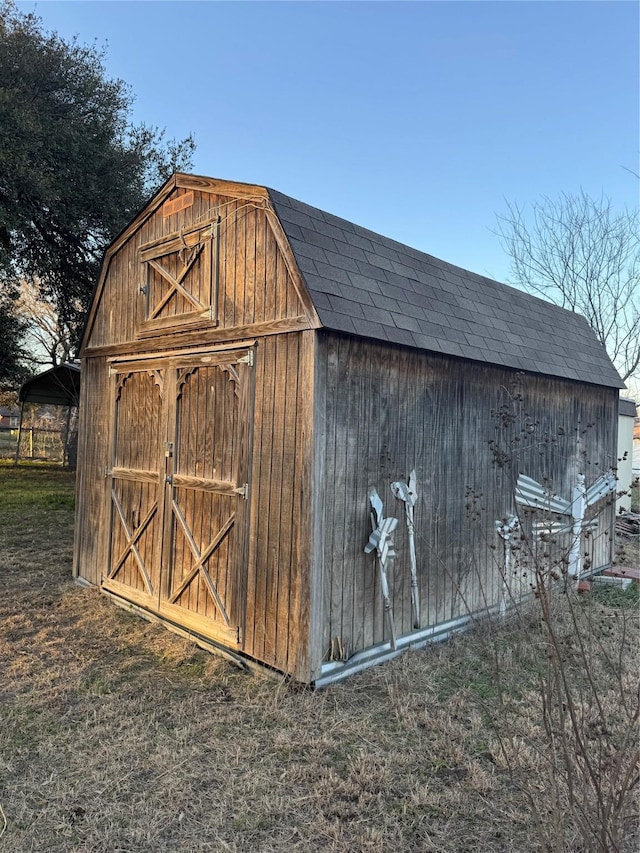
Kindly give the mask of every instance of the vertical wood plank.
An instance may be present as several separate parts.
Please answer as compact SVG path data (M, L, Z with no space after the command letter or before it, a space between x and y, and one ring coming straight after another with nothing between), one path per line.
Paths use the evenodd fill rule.
M237 210L241 205L236 205L235 225L236 235L235 273L233 295L232 300L225 310L225 324L229 326L240 325L243 321L244 314L245 292L247 274L246 227L246 218L242 209Z
M247 542L247 564L244 643L243 648L247 654L257 657L255 641L255 625L258 606L258 563L260 506L262 478L262 442L264 402L264 377L265 369L262 342L255 349L254 384L254 404L252 426L251 490L249 512L249 532Z
M343 525L344 511L344 446L340 429L340 425L344 419L337 411L342 394L327 394L327 418L331 435L327 435L326 464L328 482L332 497L326 504L327 514L325 518L324 532L329 570L327 577L327 593L326 612L330 614L329 623L329 632L326 642L327 651L335 637L342 635L342 611L343 565L342 560L337 556L341 544L342 528L336 528L337 523ZM340 372L340 348L341 338L332 339L332 345L328 353L327 368L327 384L330 389L346 388Z
M379 591L378 586L378 576L374 560L370 558L365 558L364 575L363 638L363 647L373 646L375 635L375 619L378 606ZM364 377L364 381L368 396L367 423L378 423L380 416L380 372L381 366L378 361L378 354L370 343L367 350L367 358L368 368ZM367 477L367 491L373 487L377 488L378 476L380 461L382 430L367 428L367 451L368 455L366 467ZM367 516L366 527L367 537L372 527Z
M245 324L253 322L255 314L256 259L256 211L250 207L241 212L245 222L245 268L244 291L244 302L241 323Z
M287 461L285 454L285 428L284 419L287 402L287 377L286 342L283 336L275 339L274 346L272 408L270 414L271 429L269 483L263 485L267 499L267 528L265 538L267 544L265 554L266 569L265 598L264 652L265 660L276 661L276 634L278 630L278 612L280 537L282 502L282 483L284 475L283 469Z
M320 598L314 574L313 555L314 546L310 535L313 529L312 514L314 495L318 486L314 481L314 456L315 332L307 331L294 336L299 343L297 371L298 375L296 404L297 414L296 451L296 488L293 493L295 522L293 532L295 546L291 563L291 579L289 647L289 668L296 678L305 682L310 681L313 662L318 660L321 650L313 645L320 632L320 626L313 621L319 620L323 614L315 610L315 603Z
M223 208L223 216L221 224L221 240L220 245L221 255L219 264L220 276L219 288L218 319L219 324L224 325L230 316L229 305L234 305L236 300L236 282L238 257L236 212L237 202L233 202Z
M333 513L336 442L336 416L335 412L336 396L331 390L336 387L337 358L333 338L320 332L319 339L319 349L322 355L322 369L324 377L324 399L318 398L317 405L324 403L322 410L323 444L320 453L324 461L324 468L325 499L321 502L322 514L319 526L322 546L323 582L322 589L324 618L322 624L322 654L325 659L328 655L331 642L335 629L335 613L333 605L333 587L337 580L333 562Z
M265 269L264 319L270 321L276 319L279 315L280 308L277 304L276 296L277 280L277 271L276 269L278 262L283 263L278 251L272 230L265 215L266 240L265 247L266 260Z
M264 661L268 650L265 646L265 621L268 617L267 604L267 595L270 567L268 558L270 538L276 533L270 529L271 518L270 491L273 463L272 451L274 427L275 393L275 380L278 367L276 342L270 339L264 341L262 348L263 375L260 447L256 447L259 455L259 466L256 480L259 484L257 528L258 553L254 604L256 613L254 623L254 654Z
M265 284L267 249L266 230L267 226L266 219L266 215L264 211L259 210L254 212L255 226L255 273L254 300L253 311L251 315L251 322L262 322L265 318Z
M308 383L311 377L302 374L299 386L299 398L301 402L301 417L306 423L305 408L311 408L312 428L311 472L309 485L310 497L302 496L302 507L309 505L310 523L307 529L311 530L310 551L309 602L308 606L309 622L308 646L309 652L309 680L314 681L320 676L322 663L328 648L328 637L325 633L325 626L329 624L329 614L326 608L324 592L325 571L324 527L326 516L326 503L331 494L326 473L326 410L328 390L327 379L327 349L325 336L304 332L302 346L310 350L306 360L309 372L313 371L313 394L309 393ZM305 523L303 518L300 537L304 537ZM306 477L303 471L302 480Z
M283 452L280 491L280 504L281 508L278 540L278 589L276 627L276 643L275 656L277 661L287 663L290 649L290 635L295 638L297 626L290 607L292 587L295 583L296 550L294 541L299 529L299 508L296 504L302 486L300 455L297 451L300 437L298 428L300 417L299 408L298 371L300 356L298 336L288 335L283 343L286 382L282 388Z

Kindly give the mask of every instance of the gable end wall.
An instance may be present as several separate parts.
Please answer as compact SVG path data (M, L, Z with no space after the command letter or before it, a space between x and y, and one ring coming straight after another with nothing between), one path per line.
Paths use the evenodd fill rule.
M142 288L146 285L145 272L140 257L140 247L151 245L171 236L179 238L201 225L203 235L210 233L206 226L219 216L220 242L218 297L218 322L210 327L211 334L224 339L226 330L230 330L255 324L265 325L303 317L309 327L310 304L303 304L301 289L296 280L295 262L285 256L277 240L278 223L264 199L246 199L177 187L162 205L143 221L115 251L107 254L102 276L103 282L96 295L96 300L85 342L85 351L140 342L140 330L146 318L147 301ZM211 274L204 263L199 263L187 284L200 296L208 289L203 279ZM166 217L165 205L179 202L184 196L193 197L193 204ZM173 296L164 310L164 314L183 310L179 298ZM160 280L156 287L159 295L166 291L165 283ZM181 331L179 325L167 330L167 334ZM148 350L155 347L154 339L149 337Z

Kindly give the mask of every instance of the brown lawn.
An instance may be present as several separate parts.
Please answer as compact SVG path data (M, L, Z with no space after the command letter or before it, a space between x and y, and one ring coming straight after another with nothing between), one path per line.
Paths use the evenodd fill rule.
M550 767L540 710L539 672L544 672L544 645L535 608L523 616L525 631L512 622L501 626L485 625L454 642L411 653L316 694L286 681L244 672L159 627L121 611L96 591L81 588L72 582L73 476L56 468L2 465L0 469L0 849L6 853L137 853L141 851L394 851L542 851L553 824ZM621 698L605 666L607 654L621 668L625 689L633 690L639 656L637 595L628 594L613 600L604 598L574 605L584 610L592 636L593 673L615 728ZM570 806L564 801L563 850L584 850ZM579 685L583 672L566 625L567 666ZM624 848L634 850L634 808L624 822ZM536 814L548 828L537 831ZM603 750L596 732L593 750Z

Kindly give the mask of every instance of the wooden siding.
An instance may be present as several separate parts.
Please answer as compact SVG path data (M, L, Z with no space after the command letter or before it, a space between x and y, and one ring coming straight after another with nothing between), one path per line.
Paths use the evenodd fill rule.
M314 331L265 337L257 343L255 361L255 402L247 415L252 419L252 471L249 481L249 523L247 571L243 580L242 649L251 656L309 682L309 596L312 471L312 436ZM80 447L81 458L77 508L76 574L98 585L109 569L109 478L109 424L112 409L107 359L85 358L82 411L86 419ZM148 448L152 431L149 424L143 431L137 427L144 417L126 420L122 428L133 430L131 441L123 441L121 452L127 456L115 459L120 467L139 471L148 467L148 457L157 456L157 449ZM184 474L194 453L201 457L206 438L204 432L199 438L194 406L184 412L190 419L188 453L183 456ZM132 559L128 557L123 578L134 591L144 592L144 585ZM150 564L152 543L143 536L139 542L143 562ZM126 489L154 490L154 483L137 485L123 481L120 487L124 503ZM175 559L188 568L190 556L179 539ZM119 525L115 525L117 539L111 549L119 554L125 547ZM143 366L162 370L162 359L149 358ZM145 493L147 499L139 509L140 520L144 516L151 498ZM224 457L215 466L227 477ZM201 389L202 406L206 406L207 388ZM140 380L152 384L152 377L145 372Z
M417 552L423 628L499 602L502 589L494 521L514 511L513 486L519 470L540 481L549 477L556 492L569 496L578 470L578 454L587 461L587 484L615 462L617 391L506 370L332 334L320 334L318 373L327 385L315 421L323 434L318 443L324 467L324 493L321 510L322 553L315 556L316 571L323 573L324 616L321 649L315 649L313 667L326 660L337 637L346 656L387 639L375 560L362 553L370 531L368 489L374 485L385 502L385 513L401 520L395 537L398 555L392 576L393 607L398 635L412 631L408 545L403 505L391 495L390 484L416 468L419 496L415 511ZM594 564L603 566L611 559L610 525L613 507L607 508L591 547ZM490 440L507 449L512 466L496 466Z
M74 557L74 577L80 577L95 585L99 584L107 563L108 539L108 507L106 495L107 482L106 475L109 458L109 394L110 386L107 360L103 358L90 358L83 361L79 422L81 426L78 445L78 465Z
M280 231L280 227L265 198L238 198L177 187L168 200L175 201L188 193L194 197L191 205L168 216L164 215L164 206L158 208L132 232L115 253L107 255L106 266L85 340L85 348L111 347L135 341L155 331L147 329L149 317L169 292L167 281L159 270L160 266L176 279L190 251L199 239L204 248L193 262L184 285L199 305L209 308L214 266L218 276L215 316L211 321L177 289L152 322L159 327L154 334L197 327L224 337L224 331L260 323L268 329L269 324L311 316L313 312L298 283L296 269ZM149 267L149 260L163 250L161 243L171 239L172 254L165 254L153 261L156 267ZM211 235L211 223L219 230L219 241Z
M231 552L225 539L205 567L222 600L230 598L239 629L237 648L302 680L309 681L309 610L314 336L317 318L279 223L264 192L184 178L183 184L160 194L108 251L83 342L83 432L81 436L75 562L75 574L183 625L206 635L201 617L215 621L217 612L207 601L200 576L176 600L163 589L165 572L188 578L198 566L185 526L200 552L206 551L208 539L233 516L242 571L231 578ZM120 442L114 439L115 376L109 377L109 365L126 378L129 365L141 375L124 381L148 409L155 395L145 387L167 380L166 365L208 349L216 352L238 347L240 341L255 353L255 366L251 368L251 394L243 395L241 417L249 426L240 464L248 481L248 502L234 493L245 486L234 481L226 469L234 457L233 438L213 461L216 482L194 482L213 474L198 470L203 452L206 457L211 382L204 369L186 383L176 429L184 437L181 468L173 472L172 501L168 501L154 457L164 457L164 431L159 444L145 413L120 419ZM209 318L197 313L209 304L217 267L218 300ZM138 554L127 544L148 515L153 518L135 542ZM220 230L217 257L210 224ZM210 239L211 254L197 244ZM164 405L163 424L173 422ZM221 494L227 478L230 494Z
M309 605L312 472L313 451L312 442L313 374L314 332L265 337L257 346L250 531L244 652L303 681L309 681Z

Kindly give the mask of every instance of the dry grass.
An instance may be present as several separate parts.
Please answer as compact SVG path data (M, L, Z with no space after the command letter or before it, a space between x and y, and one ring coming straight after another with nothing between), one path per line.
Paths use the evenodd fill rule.
M540 722L537 673L544 660L535 615L528 617L527 632L486 626L449 644L410 654L319 693L244 673L166 631L120 611L97 592L76 587L71 580L72 476L54 469L0 466L0 573L4 588L0 603L0 848L7 853L90 853L189 851L519 851L544 850L533 831L529 793L537 791L543 808L549 781ZM635 672L638 655L638 612L595 601L587 609L595 627L594 649L619 654L622 623L627 631L621 658L625 668ZM593 666L614 720L618 703L604 663ZM581 851L569 814L565 826L567 851ZM573 650L566 634L568 660Z

